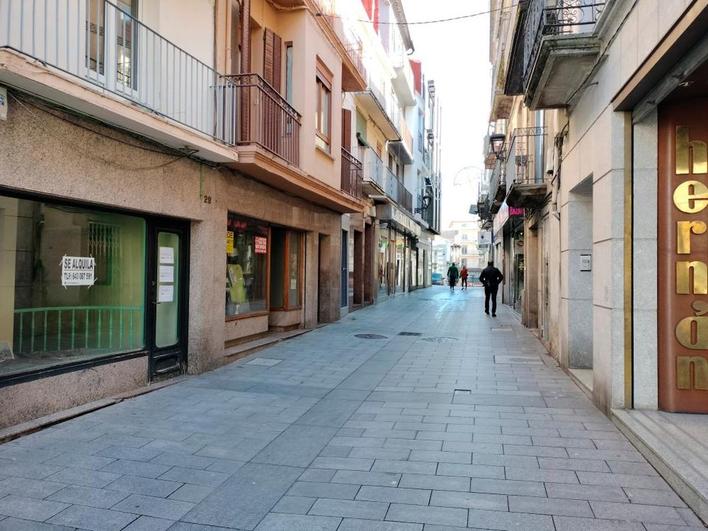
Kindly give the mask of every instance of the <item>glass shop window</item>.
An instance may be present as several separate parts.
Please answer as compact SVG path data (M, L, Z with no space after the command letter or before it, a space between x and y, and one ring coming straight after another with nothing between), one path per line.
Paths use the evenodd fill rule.
M143 219L121 214L97 211L75 206L66 206L0 195L0 376L28 371L115 354L144 349L144 313L146 224Z
M267 291L267 258L269 250L269 230L265 224L239 217L229 213L228 218L226 238L226 299L225 314L227 318L251 313L264 311L268 309L266 297Z

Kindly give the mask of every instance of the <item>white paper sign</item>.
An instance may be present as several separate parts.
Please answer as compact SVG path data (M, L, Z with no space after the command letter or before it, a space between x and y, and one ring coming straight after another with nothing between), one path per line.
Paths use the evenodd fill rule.
M174 249L171 247L159 247L159 262L162 264L174 264Z
M158 303L162 303L173 302L174 298L174 285L160 285L158 291Z
M170 265L159 265L159 282L163 282L170 283L174 282L174 267Z
M62 286L92 286L95 282L95 259L92 257L84 257L62 256L62 270L61 274L62 278Z

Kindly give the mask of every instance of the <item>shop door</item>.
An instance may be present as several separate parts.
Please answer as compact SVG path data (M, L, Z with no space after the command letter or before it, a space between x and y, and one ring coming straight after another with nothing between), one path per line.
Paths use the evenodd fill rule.
M149 299L147 344L149 349L149 375L151 380L161 379L183 373L186 369L187 328L186 324L187 308L187 272L188 240L186 224L171 222L156 222L149 225L148 251Z

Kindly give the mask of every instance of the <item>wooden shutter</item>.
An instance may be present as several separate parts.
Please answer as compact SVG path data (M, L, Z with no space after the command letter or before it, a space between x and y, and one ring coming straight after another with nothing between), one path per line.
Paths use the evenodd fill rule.
M229 11L228 54L228 73L234 75L240 73L239 56L239 51L241 34L241 18L239 6L235 0L231 0L228 7Z
M277 92L281 92L282 47L282 39L271 30L266 28L264 32L264 56L263 60L264 70L264 78Z
M343 148L350 152L351 152L351 125L352 115L350 110L346 109L342 109L342 138L341 142Z

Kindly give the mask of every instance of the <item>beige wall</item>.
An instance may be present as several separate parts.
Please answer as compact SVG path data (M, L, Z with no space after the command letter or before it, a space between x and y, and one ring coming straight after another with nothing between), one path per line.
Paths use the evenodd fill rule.
M11 104L8 120L0 125L0 144L6 147L0 153L0 185L20 191L35 191L52 196L166 216L180 215L191 220L189 303L189 334L188 355L190 372L200 372L223 363L224 343L229 336L225 328L224 303L225 269L225 236L228 211L298 229L309 234L306 243L305 320L310 327L316 324L318 299L322 301L321 314L325 320L338 319L338 292L332 288L339 283L338 261L326 259L322 262L324 287L320 298L318 291L318 245L319 234L328 235L325 256L338 257L341 215L268 187L245 176L203 165L177 155L155 153L159 146L142 144L139 140L94 124L84 125L102 132L102 136L80 129L37 108L30 110ZM43 413L67 407L43 403L48 394L38 394L35 403L25 397L28 405L23 411L29 416L34 411ZM84 378L93 378L91 399L98 397L100 374L89 370ZM133 386L145 381L145 371L142 367L129 378ZM0 389L0 402L11 393L14 401L19 391L11 387ZM147 148L131 147L106 137L117 137L123 142ZM104 395L114 392L115 388L108 385ZM79 402L90 395L77 394ZM211 197L211 203L204 203L204 195Z
M142 0L139 5L139 20L147 26L210 67L214 65L214 0Z

